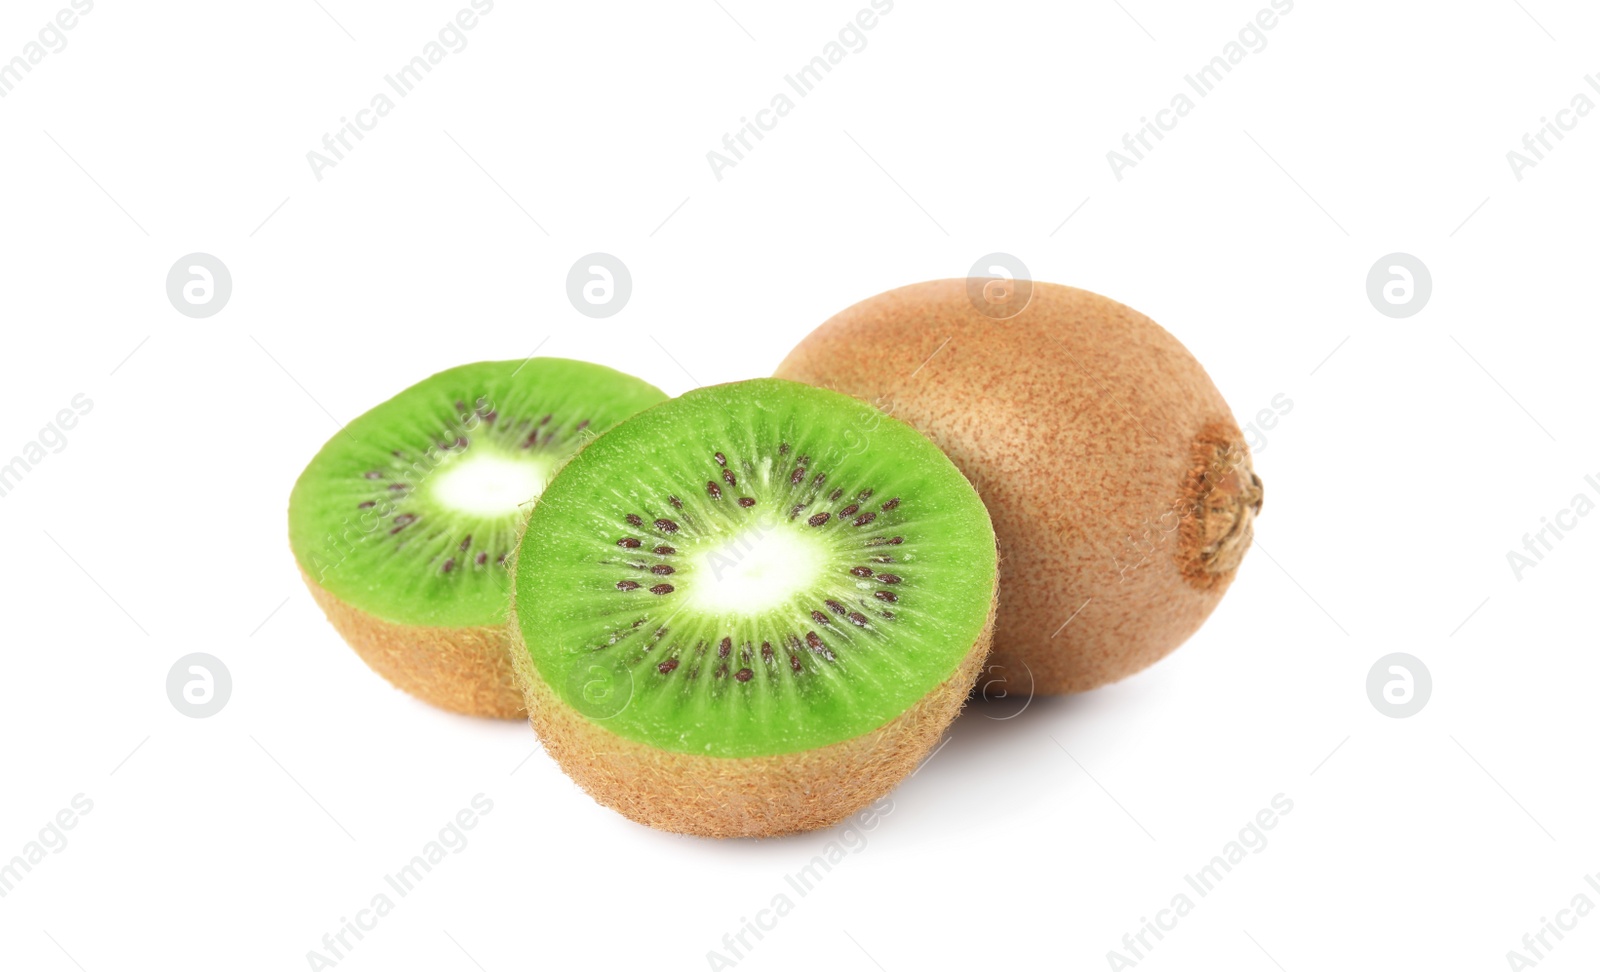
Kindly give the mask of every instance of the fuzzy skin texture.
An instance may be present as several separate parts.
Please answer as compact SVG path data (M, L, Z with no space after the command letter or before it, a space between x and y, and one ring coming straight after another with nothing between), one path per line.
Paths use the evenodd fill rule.
M986 625L956 672L903 714L870 733L817 749L769 757L727 758L669 752L625 739L573 709L556 695L536 669L514 621L511 626L515 671L525 690L529 718L545 748L569 776L596 801L641 824L664 831L706 837L769 837L825 828L842 821L884 795L915 770L957 716L990 650L996 606L992 600Z
M1080 289L1035 282L1025 311L1007 320L986 316L969 300L968 280L917 283L870 298L826 321L789 354L775 374L855 395L912 424L940 445L978 490L991 513L1001 554L1000 610L990 666L1010 694L1082 692L1121 679L1161 659L1194 633L1221 600L1248 545L1262 496L1243 435L1212 380L1179 341L1148 318L1117 302Z
M372 670L396 687L439 708L463 714L514 720L525 716L523 697L512 670L509 637L504 627L478 627L456 628L408 626L385 621L337 599L302 570L302 578L331 624Z

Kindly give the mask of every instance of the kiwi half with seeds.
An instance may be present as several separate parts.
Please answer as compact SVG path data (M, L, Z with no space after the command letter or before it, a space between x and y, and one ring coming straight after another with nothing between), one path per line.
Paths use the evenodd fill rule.
M774 378L704 388L643 412L603 435L570 462L544 493L530 518L514 570L514 657L532 721L550 754L593 798L635 820L667 831L710 836L766 836L829 826L878 798L915 769L958 712L989 649L997 579L996 545L988 514L972 486L936 446L909 426L847 396Z
M505 718L520 717L523 699L511 672L506 626L510 588L508 563L532 503L560 465L594 436L639 410L666 399L665 393L642 381L603 366L555 358L469 364L436 374L360 416L326 443L299 478L290 497L290 542L305 581L332 624L370 667L400 689L450 711Z

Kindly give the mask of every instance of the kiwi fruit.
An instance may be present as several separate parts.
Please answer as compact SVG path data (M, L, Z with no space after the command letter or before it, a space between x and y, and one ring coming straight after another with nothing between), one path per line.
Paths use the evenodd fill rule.
M1078 289L1035 281L1022 312L1002 319L984 310L1010 312L1023 294L985 291L1010 284L973 278L916 283L864 300L823 323L788 355L775 374L872 401L931 437L976 486L992 516L1001 554L1000 608L987 680L1005 685L1006 694L1082 692L1121 679L1164 657L1196 631L1220 601L1251 542L1253 518L1261 509L1262 489L1239 426L1206 372L1179 341L1147 317L1115 301Z
M534 507L513 568L515 661L532 722L550 755L596 801L653 828L704 836L768 836L831 826L878 798L914 770L958 712L990 646L998 557L988 513L971 485L937 447L914 429L850 397L792 382L759 379L701 389L644 411L598 438L567 464Z
M290 543L306 584L334 627L369 666L397 687L442 709L510 719L523 716L522 697L511 671L507 629L510 580L508 563L532 503L558 467L596 434L667 396L643 381L602 366L553 357L471 364L437 373L360 416L327 442L295 483L289 505Z

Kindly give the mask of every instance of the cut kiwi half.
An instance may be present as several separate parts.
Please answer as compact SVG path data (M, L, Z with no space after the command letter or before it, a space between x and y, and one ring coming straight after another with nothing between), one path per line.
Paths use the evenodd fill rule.
M642 409L666 399L664 393L639 379L590 363L552 358L464 365L436 374L358 417L324 446L301 475L290 496L290 544L308 587L332 624L369 666L396 686L443 709L511 719L522 715L522 695L511 672L506 627L510 584L508 564L531 506L558 467L599 433Z
M706 836L765 836L831 826L881 796L916 768L958 712L989 649L997 580L996 542L987 511L970 484L942 452L918 431L848 396L787 381L761 379L701 389L639 413L602 436L571 461L540 498L528 522L514 569L514 658L533 724L558 764L599 802L654 828Z

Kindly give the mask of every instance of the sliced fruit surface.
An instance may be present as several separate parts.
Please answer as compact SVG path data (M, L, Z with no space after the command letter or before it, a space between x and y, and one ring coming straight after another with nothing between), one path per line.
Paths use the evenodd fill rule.
M973 488L942 452L918 432L865 403L824 390L772 378L704 388L643 412L600 437L565 467L536 504L516 562L516 620L537 674L560 700L614 734L672 752L731 757L789 754L860 736L893 720L954 674L984 632L996 586L996 544L987 512Z
M433 375L358 417L324 446L297 481L290 500L290 539L297 561L312 581L355 608L397 624L460 627L504 624L510 585L506 564L529 510L558 467L601 431L667 396L643 381L602 366L559 358L467 364Z

